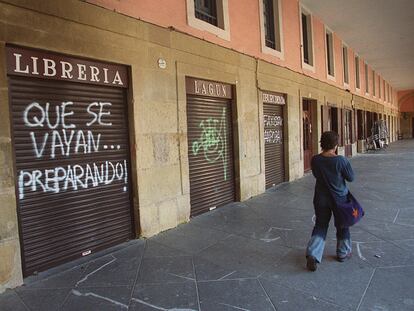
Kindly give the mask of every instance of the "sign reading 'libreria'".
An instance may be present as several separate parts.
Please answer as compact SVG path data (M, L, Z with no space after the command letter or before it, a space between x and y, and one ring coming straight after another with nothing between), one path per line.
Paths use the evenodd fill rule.
M92 61L84 59L70 57L58 54L50 53L42 51L24 48L7 46L7 73L10 75L16 75L48 79L69 81L85 83L104 85L127 88L128 86L127 70L125 66Z

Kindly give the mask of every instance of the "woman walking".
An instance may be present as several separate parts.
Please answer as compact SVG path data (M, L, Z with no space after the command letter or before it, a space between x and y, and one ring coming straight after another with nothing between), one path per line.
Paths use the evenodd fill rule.
M344 227L338 222L338 218L335 214L335 202L346 202L348 193L346 181L352 182L354 178L354 174L351 166L349 162L345 157L337 155L336 152L338 145L338 133L331 131L322 133L320 144L322 152L312 158L311 165L312 172L316 180L314 196L313 202L314 206L316 219L314 228L306 249L307 267L310 271L316 271L318 263L321 263L328 228L332 213L334 214L337 242L337 248L336 250L337 260L341 262L351 257L351 241L349 227Z

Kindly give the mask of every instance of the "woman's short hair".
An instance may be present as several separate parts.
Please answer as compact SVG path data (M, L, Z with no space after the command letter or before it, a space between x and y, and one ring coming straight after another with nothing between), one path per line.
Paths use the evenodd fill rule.
M336 132L332 131L327 131L322 134L320 142L320 145L323 150L327 150L334 149L338 144L338 139L339 135Z

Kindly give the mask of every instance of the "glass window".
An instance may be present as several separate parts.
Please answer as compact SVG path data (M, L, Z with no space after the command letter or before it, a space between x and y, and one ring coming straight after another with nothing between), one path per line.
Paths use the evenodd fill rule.
M343 63L344 81L345 84L349 84L349 79L348 62L348 50L346 46L343 46Z
M303 58L303 62L311 66L313 66L313 59L312 34L312 30L311 15L303 11L302 11L301 15L302 31L302 44Z
M355 56L355 74L356 88L359 89L360 89L360 80L359 63L359 57L357 56Z
M376 90L375 75L375 71L372 71L372 75L373 87L373 96L376 96Z
M333 41L333 36L332 32L328 31L326 31L326 47L327 67L328 75L333 76L335 75L334 70L334 60Z
M382 95L381 92L381 79L379 75L378 78L378 96L381 100Z
M264 18L263 20L264 24L265 36L265 45L270 48L281 52L280 25L279 9L279 5L278 0L263 0L263 14Z
M196 18L200 19L215 26L218 26L217 11L217 9L216 0L195 0L195 14Z

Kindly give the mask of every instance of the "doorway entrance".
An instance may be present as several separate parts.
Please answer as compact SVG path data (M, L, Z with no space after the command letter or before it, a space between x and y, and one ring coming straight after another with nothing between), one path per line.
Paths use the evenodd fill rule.
M412 138L414 138L414 116L412 119L412 127L411 125L412 131Z
M311 159L313 155L313 144L312 121L312 100L303 99L303 105L302 103L303 109L302 113L303 119L303 144L304 166L305 173L311 169Z

